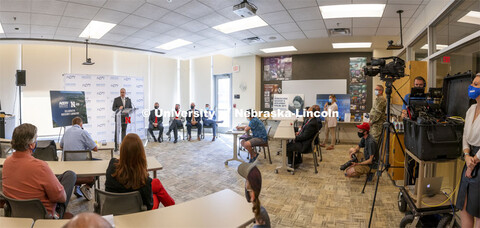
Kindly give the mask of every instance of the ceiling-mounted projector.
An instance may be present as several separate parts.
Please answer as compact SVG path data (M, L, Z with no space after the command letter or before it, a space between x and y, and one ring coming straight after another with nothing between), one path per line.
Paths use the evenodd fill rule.
M250 3L246 0L245 0L239 4L233 6L233 12L239 16L242 17L248 17L256 15L257 8L254 4Z

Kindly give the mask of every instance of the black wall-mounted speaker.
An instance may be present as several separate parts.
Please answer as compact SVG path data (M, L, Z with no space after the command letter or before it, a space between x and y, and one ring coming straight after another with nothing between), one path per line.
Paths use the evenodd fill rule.
M26 71L24 70L17 70L16 75L16 85L19 86L26 86Z

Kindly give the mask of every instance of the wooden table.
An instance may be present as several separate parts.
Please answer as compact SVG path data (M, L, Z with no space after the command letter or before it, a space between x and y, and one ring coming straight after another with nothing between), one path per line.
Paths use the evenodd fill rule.
M113 155L115 147L115 143L113 142L107 142L106 145L102 145L101 143L97 144L97 147L98 151L110 151L111 155L111 158L113 158ZM60 148L60 143L56 143L56 146L57 150L62 150L61 146Z
M245 198L229 189L227 189L196 199L165 208L118 216L114 216L115 227L118 228L143 227L141 228L156 227L220 227L224 228L231 227L243 227L253 222L254 216L252 209L252 204L248 203Z
M233 136L233 156L232 158L225 161L225 165L228 165L228 162L231 161L235 161L244 162L243 160L238 157L238 135L241 135L245 133L245 131L241 130L243 131L234 130L230 130L225 133L227 134L232 134Z
M293 175L294 169L290 167L287 166L287 145L286 145L288 140L295 139L295 134L293 125L290 125L290 120L285 120L286 122L282 121L277 128L277 129L274 135L274 139L279 139L281 140L282 152L282 165L277 167L275 170L275 174L276 173L280 170L290 171Z
M56 228L56 227L60 228L70 221L69 219L61 219L57 220L53 219L40 219L36 220L33 226L33 228Z
M90 161L45 161L49 166L55 175L59 175L64 173L65 171L70 170L76 173L77 176L102 176L106 174L106 170L109 164L109 160L92 160ZM163 169L163 166L157 161L155 157L147 157L147 171L153 171L154 175L155 179L157 175L157 170ZM5 158L0 158L0 167L2 167L5 160Z
M20 218L4 217L0 217L0 227L17 228L31 228L34 222L34 220L30 218Z

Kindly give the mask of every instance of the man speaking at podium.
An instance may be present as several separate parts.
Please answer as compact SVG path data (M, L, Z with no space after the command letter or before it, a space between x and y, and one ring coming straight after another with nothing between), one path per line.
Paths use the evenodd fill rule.
M120 111L124 109L132 108L132 104L130 98L126 97L126 92L125 88L121 88L120 91L120 96L115 98L113 104L112 109L116 114L117 110ZM121 140L122 138L122 141L126 134L127 125L126 121L126 117L130 117L129 116L128 114L121 114ZM117 133L116 135L117 130L116 128L117 124L115 124L115 146L117 150Z

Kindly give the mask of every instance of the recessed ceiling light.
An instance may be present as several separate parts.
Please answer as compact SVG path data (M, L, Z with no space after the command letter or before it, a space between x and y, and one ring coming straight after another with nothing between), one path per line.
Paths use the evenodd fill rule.
M176 40L166 43L156 47L157 48L166 50L170 50L183 46L187 45L192 43L192 42L181 39L176 39Z
M109 31L114 27L116 26L116 24L98 21L92 20L83 31L80 35L79 37L86 38L99 39L102 37Z
M334 49L351 48L370 48L372 43L370 42L354 42L350 43L332 43L332 45Z
M322 14L323 19L342 18L368 17L382 17L383 11L384 13L385 4L347 4L343 5L333 5L321 6L319 7Z
M265 21L258 16L254 16L246 18L245 18L229 22L212 27L217 30L226 34L244 30L249 29L266 26L268 25Z
M271 53L282 52L297 51L297 49L293 46L285 46L281 47L269 48L263 49L261 49L259 50L265 53Z
M436 46L437 51L438 50L440 50L444 48L448 47L448 45L438 44ZM428 50L428 44L426 44L424 45L419 49Z
M478 11L471 11L464 16L457 21L459 22L468 23L480 25L480 12Z

